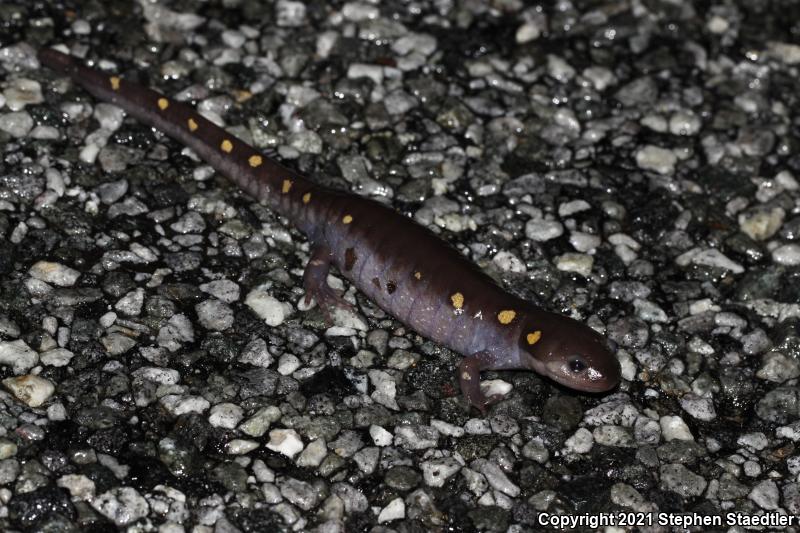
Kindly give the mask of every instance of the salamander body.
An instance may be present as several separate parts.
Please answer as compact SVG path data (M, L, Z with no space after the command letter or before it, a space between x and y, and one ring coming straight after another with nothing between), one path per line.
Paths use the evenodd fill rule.
M569 387L588 392L603 392L616 386L620 380L620 367L608 340L580 322L541 309L505 291L468 260L421 225L379 203L354 195L322 187L277 163L201 116L194 108L136 84L85 66L70 56L52 49L44 49L38 54L42 64L68 76L98 99L113 103L137 119L152 126L183 143L255 199L279 213L306 234L312 246L312 255L303 277L307 300L313 298L324 311L347 304L327 284L326 277L332 266L383 309L423 335L464 355L458 367L459 384L468 402L482 411L500 397L486 397L480 389L480 371L490 369L526 369L535 371Z

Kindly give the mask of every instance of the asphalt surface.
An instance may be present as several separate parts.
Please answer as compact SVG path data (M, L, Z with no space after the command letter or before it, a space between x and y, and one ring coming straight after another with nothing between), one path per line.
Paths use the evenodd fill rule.
M260 2L243 0L142 2L2 2L0 13L0 531L320 532L538 531L544 528L661 531L703 530L742 531L762 519L766 530L796 529L800 510L800 304L800 7L794 2L687 2L658 0L533 3L520 1ZM40 67L34 54L42 46L58 46L102 70L153 86L172 97L197 104L202 113L276 158L327 185L379 199L433 229L516 294L583 321L616 341L624 379L617 391L597 396L571 391L527 371L485 372L484 380L509 394L483 417L460 397L454 371L460 357L406 329L333 275L359 311L327 328L319 309L302 306L302 271L310 251L304 236L235 189L183 147Z

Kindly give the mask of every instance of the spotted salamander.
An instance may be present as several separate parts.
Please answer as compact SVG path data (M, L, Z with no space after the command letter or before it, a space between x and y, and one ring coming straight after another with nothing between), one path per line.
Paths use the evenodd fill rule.
M500 395L485 396L480 387L480 371L490 369L530 369L574 389L591 392L609 391L620 382L620 367L610 342L583 323L541 309L507 292L459 253L421 225L381 204L359 196L322 187L274 161L203 117L192 107L120 77L95 70L68 55L49 48L39 52L40 63L71 78L96 98L115 104L140 121L157 128L187 146L252 197L291 221L310 240L312 252L303 276L307 303L313 299L325 311L348 305L327 283L327 275L332 266L379 306L421 334L465 356L458 366L459 385L468 402L484 413L488 405L500 399Z

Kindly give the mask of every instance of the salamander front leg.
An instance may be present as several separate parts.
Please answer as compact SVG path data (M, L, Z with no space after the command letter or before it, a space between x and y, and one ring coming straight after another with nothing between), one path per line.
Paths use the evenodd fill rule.
M355 309L347 302L332 288L327 284L327 278L332 262L332 253L326 246L317 246L313 248L311 257L305 269L304 274L305 302L307 306L314 299L330 325L333 323L332 314L335 309L343 309L354 313Z
M458 367L458 376L461 390L468 402L480 410L484 416L486 413L487 407L502 399L502 395L495 394L487 398L480 389L480 371L492 368L494 361L494 357L487 352L479 352L469 357L465 357L460 363Z

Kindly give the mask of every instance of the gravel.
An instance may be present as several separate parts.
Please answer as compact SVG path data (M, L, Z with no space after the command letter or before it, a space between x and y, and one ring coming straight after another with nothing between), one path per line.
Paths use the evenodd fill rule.
M620 512L790 514L800 512L800 171L797 90L799 8L790 2L559 2L304 2L85 3L70 12L55 2L3 4L0 55L0 403L0 531L311 531L316 533L414 531L537 531L542 517ZM36 49L58 44L109 74L147 81L172 97L195 104L210 119L320 183L384 201L431 228L517 295L587 323L617 343L624 379L618 390L596 396L567 390L529 371L485 372L484 392L508 394L482 417L461 399L454 373L460 356L420 337L377 308L333 272L329 281L357 311L335 314L332 328L316 306L305 306L302 273L310 252L307 241L281 219L222 180L188 150L38 66Z

